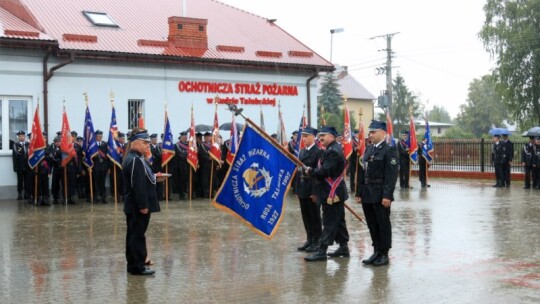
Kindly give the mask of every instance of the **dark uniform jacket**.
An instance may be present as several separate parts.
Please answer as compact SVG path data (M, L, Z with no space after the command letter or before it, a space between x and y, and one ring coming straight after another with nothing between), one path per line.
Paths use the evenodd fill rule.
M153 170L154 173L161 172L162 170L161 162L162 158L162 150L160 146L156 144L156 146L150 144L150 148L153 159L151 166Z
M533 158L534 153L535 155L535 151L534 144L532 143L526 143L523 148L521 155L521 162L525 164L525 166L529 166L528 167L532 166Z
M397 146L400 159L404 160L405 161L409 161L409 148L407 144L404 140L400 140ZM417 152L421 153L421 151L419 151Z
M534 145L534 152L532 162L532 164L536 166L537 169L540 168L540 145Z
M101 142L98 146L98 154L95 155L93 159L94 164L93 171L106 171L111 168L109 159L107 155L108 151L108 145L105 141L101 141Z
M150 212L160 212L160 207L157 199L156 186L156 180L154 174L150 165L143 155L133 150L131 150L125 157L122 168L124 187L124 214L132 214L138 212L142 209L148 208Z
M503 164L506 158L506 149L505 145L501 142L500 142L493 144L492 153L492 159L491 159L493 164Z
M29 143L25 141L26 142L21 142L19 141L13 145L12 155L13 163L13 168L14 172L21 172L30 169L28 165L28 157Z
M357 190L356 196L361 197L363 203L381 203L383 198L394 200L393 195L398 175L398 159L397 150L383 141L378 146L370 145L366 150L363 161L364 163L364 176L359 177L359 181L360 185Z
M501 141L501 142L503 145L504 157L503 162L506 163L511 162L513 161L514 151L513 142L512 142L508 139L509 140Z
M335 141L326 147L326 149L321 154L319 164L313 171L312 175L317 179L317 195L320 202L325 203L330 193L331 187L324 178L328 177L335 180L341 175L344 174L345 163L343 151L341 145ZM348 199L348 194L344 178L339 184L335 193L339 198L340 201L344 201Z
M312 195L316 195L315 191L316 189L316 182L314 178L301 173L297 175L296 193L299 198L308 198ZM312 168L316 168L322 151L314 144L309 150L305 148L301 150L299 156L299 160L305 165Z

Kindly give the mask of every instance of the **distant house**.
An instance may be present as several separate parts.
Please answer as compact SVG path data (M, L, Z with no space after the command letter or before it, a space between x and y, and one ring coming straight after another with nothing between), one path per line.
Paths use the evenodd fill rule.
M432 137L443 136L447 130L454 126L452 123L430 122L429 123L430 128ZM425 130L425 121L423 120L415 120L415 122L417 134L424 134Z
M355 118L356 122L359 122L359 115L361 110L363 123L366 128L374 117L374 102L377 98L350 74L349 74L346 66L336 66L336 72L340 91L343 97L347 99L346 102L348 108L350 112L350 116ZM319 92L323 79L324 78L320 77L317 84ZM358 128L358 124L357 126L351 126L353 130Z

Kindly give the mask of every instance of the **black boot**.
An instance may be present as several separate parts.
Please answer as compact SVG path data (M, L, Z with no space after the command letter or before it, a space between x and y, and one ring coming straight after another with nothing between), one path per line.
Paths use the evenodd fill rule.
M368 258L363 260L362 259L362 263L366 265L370 265L378 258L379 254L379 252L377 248L375 246L373 254Z
M306 251L306 250L311 244L311 242L310 241L306 241L303 245L297 248L298 251Z
M309 253L313 252L317 252L320 246L320 241L318 240L312 240L311 244L304 250Z
M372 265L375 266L381 266L388 265L389 263L388 250L383 250L385 251L382 251Z
M338 257L342 256L345 257L349 257L350 255L349 249L347 243L343 243L341 244L340 244L339 248L334 251L335 252L328 253L328 256L333 257Z
M20 200L18 201L22 200L22 196L21 192L18 192L17 200Z
M105 196L102 196L101 201L103 204L108 204L108 202Z
M73 196L70 196L68 200L68 204L73 205L77 204L76 203L74 199L73 200Z
M316 253L310 256L305 257L304 259L308 262L325 261L327 260L327 256L326 252L327 250L327 246L325 245L321 245Z

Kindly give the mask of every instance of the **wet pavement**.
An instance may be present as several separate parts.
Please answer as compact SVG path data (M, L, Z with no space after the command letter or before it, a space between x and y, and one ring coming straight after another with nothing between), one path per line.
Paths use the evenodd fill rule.
M124 254L125 222L121 204L95 205L84 203L73 206L38 207L13 200L0 201L0 303L420 303L540 303L540 190L523 190L521 184L506 188L491 188L492 181L432 179L431 188L397 189L392 209L393 245L390 266L376 268L362 265L361 260L372 251L367 228L348 212L346 217L350 235L351 258L330 259L326 262L306 263L296 247L305 241L298 203L290 192L284 218L274 240L265 240L247 228L237 219L211 206L208 200L162 202L163 211L152 215L147 240L156 275L150 278L126 275ZM349 204L362 216L361 207L349 200Z

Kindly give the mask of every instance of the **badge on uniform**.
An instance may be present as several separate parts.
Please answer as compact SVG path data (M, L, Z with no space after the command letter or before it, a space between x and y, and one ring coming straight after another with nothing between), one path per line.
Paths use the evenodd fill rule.
M397 165L397 160L395 158L391 158L391 162L390 160L391 165Z

